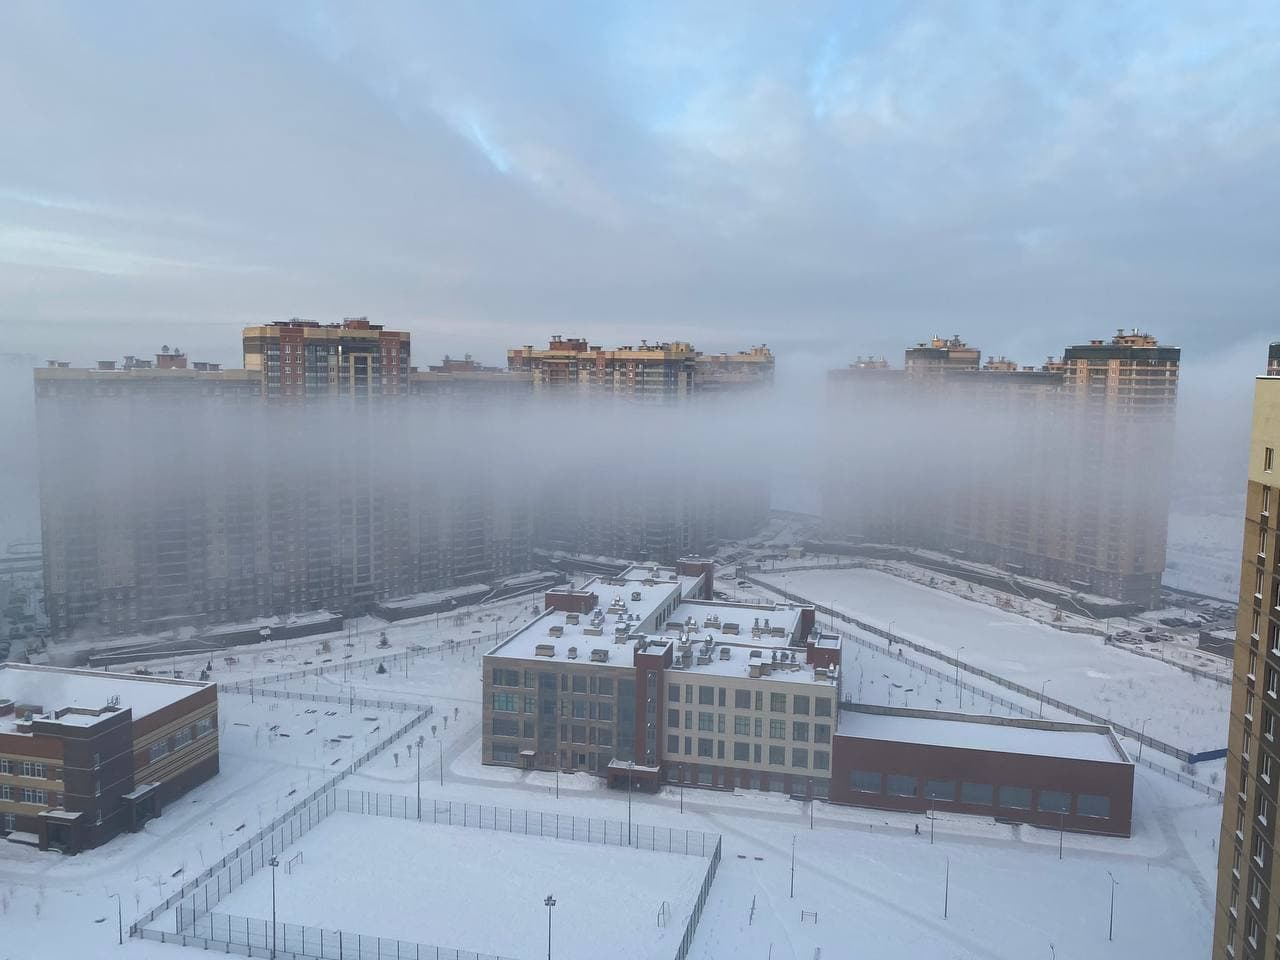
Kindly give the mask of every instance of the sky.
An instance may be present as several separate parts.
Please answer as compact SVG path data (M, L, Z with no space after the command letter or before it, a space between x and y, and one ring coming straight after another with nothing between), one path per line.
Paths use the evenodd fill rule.
M604 346L676 338L713 352L767 342L777 354L779 383L797 390L799 409L818 404L824 371L866 354L900 360L905 345L957 332L988 353L1036 364L1068 345L1136 326L1184 349L1179 418L1181 464L1238 497L1252 385L1270 339L1280 339L1280 5L1267 0L1231 4L975 2L535 4L81 2L9 0L0 10L0 351L20 354L0 366L0 439L15 448L32 442L29 365L54 357L79 365L178 345L194 358L239 365L241 327L294 316L329 322L355 315L411 332L418 365L465 353L500 365L507 347L578 334Z
M0 317L12 349L84 362L176 344L203 358L237 363L241 325L296 316L329 321L356 314L412 331L418 363L465 351L501 363L505 347L578 333L604 344L679 338L713 350L766 342L809 369L957 331L989 352L1037 363L1066 345L1137 325L1203 358L1269 338L1274 329L1280 257L1280 5L1009 3L618 4L74 3L16 1L0 5Z

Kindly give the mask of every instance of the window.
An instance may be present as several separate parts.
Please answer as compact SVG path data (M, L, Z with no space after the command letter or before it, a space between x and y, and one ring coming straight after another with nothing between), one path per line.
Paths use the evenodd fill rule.
M715 705L715 688L711 686L698 686L698 703L701 705Z
M785 748L780 746L769 746L768 763L771 765L785 765Z
M822 723L814 723L814 743L830 743L831 737L831 725Z
M598 686L598 691L600 695L607 696L613 696L613 678L600 678Z
M1273 651L1280 652L1280 624L1272 623L1269 626L1269 633L1270 647ZM1258 635L1255 627L1254 636ZM1255 611L1253 616L1257 617L1257 612Z
M1266 447L1264 450L1264 472L1271 472L1273 468L1274 454L1274 449L1270 447Z
M523 687L531 689L535 686L533 671L529 670L524 670Z
M726 733L726 718L725 714L717 714L717 733Z
M680 711L677 709L668 709L667 714L667 724L669 728L678 729L680 726Z
M753 724L754 731L753 735L757 737L763 737L763 720L759 717L755 717Z
M956 797L956 784L954 780L934 779L927 779L925 787L925 795L928 800L936 801L954 802Z
M1261 906L1262 894L1262 883L1260 878L1256 872L1251 872L1249 882L1249 898L1255 907Z
M1272 777L1272 767L1273 761L1269 754L1263 752L1260 754L1259 767L1259 777L1270 784Z
M685 684L684 691L684 702L691 705L694 701L693 686L692 684Z
M586 743L587 739L586 729L586 725L574 724L571 727L571 740L575 743Z
M196 728L196 735L199 737L212 732L214 724L214 716L206 716L197 721ZM99 765L100 759L98 754L94 754L95 763L95 767Z
M0 758L0 774L12 774L11 760Z
M1247 673L1251 680L1256 676L1256 671L1257 653L1250 650L1248 664L1249 664Z
M1276 730L1276 716L1268 710L1263 709L1263 734L1270 740L1274 741Z
M608 702L599 702L597 705L597 715L599 720L606 721L613 721L613 704Z
M571 715L573 719L586 719L588 711L587 708L587 701L576 699L571 702Z
M519 736L519 722L516 718L500 717L496 716L492 718L491 730L494 735L515 737ZM153 756L156 760L155 751L157 744L152 746Z
M154 762L162 758L168 754L169 750L167 741L162 740L152 744L150 748L150 761ZM497 724L495 719L495 729ZM496 728L493 732L497 733Z
M46 804L46 793L43 789L29 788L22 788L22 802L32 804Z
M721 740L717 740L717 750L716 754L717 758L721 760L725 759L725 741Z
M793 695L793 713L800 715L808 715L810 711L810 698L806 695Z
M814 715L824 717L828 717L832 716L832 698L817 697L814 702Z
M698 738L697 745L697 756L702 757L711 758L714 754L713 740L710 738Z
M770 693L770 712L781 712L785 713L787 708L786 699L786 695L781 693Z
M501 686L519 686L519 671L495 667L492 672L493 684Z
M684 739L684 754L689 755L693 754L692 737L685 736Z
M1271 489L1268 485L1261 488L1261 512L1264 516L1269 515Z
M6 784L0 784L0 800L11 801L12 799L12 789L10 785Z
M757 711L763 711L763 692L757 689L754 693L754 709Z
M1257 948L1259 930L1259 926L1256 920L1252 915L1248 915L1246 919L1246 937L1251 946Z
M1245 701L1244 715L1246 718L1251 720L1253 716L1254 704L1255 697L1252 690L1246 690Z
M5 830L11 832L16 829L16 815L9 813L3 815L3 825Z
M721 687L717 689L717 705L721 707L726 707L726 688Z
M1267 665L1265 672L1265 676L1266 690L1267 694L1274 698L1280 696L1280 673L1274 667Z
M809 724L805 721L793 721L792 726L792 739L801 742L808 742L809 738Z
M828 751L816 750L813 753L813 768L816 770L829 770L830 764L830 755Z
M1057 813L1065 814L1070 813L1071 799L1071 794L1066 792L1047 790L1042 789L1039 793L1037 809L1042 812Z
M494 693L492 696L492 702L493 710L503 712L519 712L524 698L516 694L506 693Z
M587 693L587 677L584 675L575 675L572 676L572 692L577 693Z
M693 712L688 710L684 711L684 729L692 729L693 725Z
M176 732L174 736L174 749L177 750L190 743L193 738L191 727L183 727Z
M503 743L494 743L491 750L491 757L494 762L505 763L515 763L517 760L518 752L515 744Z
M770 739L785 739L785 721L781 720L770 720L769 725L769 735Z
M1265 557L1266 553L1268 532L1266 528L1260 528L1258 538L1258 548L1257 552L1259 556Z
M42 762L22 761L22 776L32 778L45 779L46 775L46 765Z
M734 734L738 736L750 736L750 718L741 716L734 716Z
M750 710L751 706L751 691L744 689L735 689L735 701L734 705L736 709Z
M1082 816L1100 818L1110 818L1110 798L1105 796L1085 794L1079 794L1077 798L1076 809L1078 815Z
M714 714L707 712L698 712L698 730L703 731L710 732L714 730L715 723Z
M919 792L919 781L916 777L898 774L888 774L886 778L886 790L889 796L910 797L917 797Z
M1257 799L1256 815L1259 821L1264 825L1268 822L1271 804L1268 798L1263 795L1259 795Z
M734 742L733 749L733 759L736 761L749 762L750 756L750 744L745 742Z
M1031 810L1031 789L1023 787L1000 786L999 791L999 807L1008 809Z
M753 755L753 762L759 765L762 761L762 749L761 745L757 743L752 745Z
M808 768L808 750L805 748L792 748L792 755L791 766L795 768Z
M671 703L680 703L680 684L669 684L668 691L668 701Z

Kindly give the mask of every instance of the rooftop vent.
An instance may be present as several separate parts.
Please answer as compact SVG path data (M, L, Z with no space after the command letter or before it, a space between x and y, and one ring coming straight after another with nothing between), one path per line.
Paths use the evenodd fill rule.
M642 592L638 591L632 591L630 596L631 602L637 602L641 601L643 596Z
M602 663L608 662L609 656L609 652L607 648L593 648L590 654L590 661Z
M579 624L580 618L578 613L566 613L566 623L569 624L575 625Z
M578 648L575 646L569 646L567 652L567 658L571 660L576 660L578 657Z
M535 656L553 658L555 657L555 644L537 644L535 647Z
M731 659L731 648L723 645L719 649L719 656L720 660L725 661Z
M549 631L549 635L553 637L563 637L564 629L563 625L557 625L559 624L550 626Z

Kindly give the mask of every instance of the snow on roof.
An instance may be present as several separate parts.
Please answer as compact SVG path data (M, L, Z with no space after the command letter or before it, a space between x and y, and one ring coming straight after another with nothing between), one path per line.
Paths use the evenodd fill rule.
M838 735L866 739L1069 759L1109 762L1130 762L1106 728L1086 724L976 717L929 711L901 710L870 712L864 707L840 711L837 730Z
M66 706L98 711L116 696L121 709L130 708L135 720L164 708L210 685L204 682L10 663L0 664L0 700L12 700L17 707L40 707L40 715L50 715ZM58 722L84 725L95 723L99 718L67 713ZM0 718L0 732L13 733L19 718L15 713Z

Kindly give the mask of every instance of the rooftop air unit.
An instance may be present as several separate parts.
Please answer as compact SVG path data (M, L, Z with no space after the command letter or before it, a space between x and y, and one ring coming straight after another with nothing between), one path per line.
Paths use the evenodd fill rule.
M609 656L609 651L605 648L596 648L591 650L590 659L593 662L604 663L608 662Z
M571 660L576 660L578 657L578 648L575 646L569 646L567 652L567 658Z
M535 647L535 656L553 658L555 657L555 644L537 644Z

